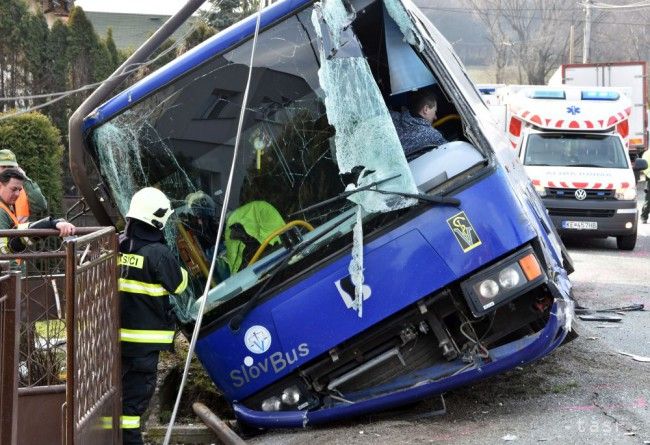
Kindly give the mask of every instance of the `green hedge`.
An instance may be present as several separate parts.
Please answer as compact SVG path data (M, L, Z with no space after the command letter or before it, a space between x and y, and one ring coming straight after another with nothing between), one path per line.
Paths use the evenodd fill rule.
M15 153L18 163L32 180L38 183L47 199L50 213L57 216L61 216L62 188L62 179L63 175L62 164L63 149L60 133L47 116L37 112L33 112L15 116L0 120L0 149L9 149Z

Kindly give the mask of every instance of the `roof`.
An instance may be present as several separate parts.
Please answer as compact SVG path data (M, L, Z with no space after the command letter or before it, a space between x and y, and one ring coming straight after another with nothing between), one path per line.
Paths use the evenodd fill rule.
M607 130L622 121L628 119L632 109L631 102L621 89L596 87L560 87L526 86L519 89L508 97L511 112L521 119L539 128L556 130L560 129L569 130Z
M112 28L113 32L113 38L118 49L136 49L172 16L167 15L118 13L102 12L84 11L88 19L92 24L96 33L102 38L106 37L108 28ZM190 19L181 26L171 38L177 39L183 36L190 28L196 19Z

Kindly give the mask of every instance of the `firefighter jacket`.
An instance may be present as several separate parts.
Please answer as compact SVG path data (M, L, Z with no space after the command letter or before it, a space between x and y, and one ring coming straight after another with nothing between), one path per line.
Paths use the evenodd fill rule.
M121 304L121 322L120 337L123 356L142 356L152 351L171 349L175 331L175 320L173 316L169 295L182 293L188 286L188 275L185 269L181 267L169 248L165 245L163 232L137 220L130 219L125 231L120 237L119 277L118 282Z

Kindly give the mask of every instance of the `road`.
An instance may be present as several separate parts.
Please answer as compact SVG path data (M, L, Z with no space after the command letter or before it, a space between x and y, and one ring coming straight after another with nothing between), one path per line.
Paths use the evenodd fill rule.
M535 363L446 394L447 413L441 416L432 415L432 401L424 401L401 410L359 419L334 426L287 431L272 431L249 440L255 444L317 444L450 443L467 444L508 443L531 444L547 443L596 444L650 444L650 363L641 363L616 352L620 351L650 357L650 311L642 312L625 312L620 323L577 321L577 327L580 337ZM577 269L572 276L576 298L581 305L591 308L609 308L641 303L650 310L650 225L640 225L637 248L631 252L618 251L614 239L566 242Z

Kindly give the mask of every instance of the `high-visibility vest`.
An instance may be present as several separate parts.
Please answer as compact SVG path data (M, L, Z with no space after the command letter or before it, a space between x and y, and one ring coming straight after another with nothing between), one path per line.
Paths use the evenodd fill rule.
M5 203L0 200L0 209L4 210L8 214L12 220L14 224L14 228L18 228L20 224L19 220L15 214ZM6 248L6 253L10 252L8 246L9 242L7 237L3 237L5 238L0 239L0 243ZM20 260L15 260L16 264L20 264L23 262ZM3 250L4 253L4 249Z
M4 202L0 201L0 209L4 210L11 218L12 219L14 223L14 227L16 228L19 226L20 222L17 216Z
M15 211L15 215L20 223L26 222L29 218L30 214L29 203L27 195L24 188L20 192L19 196L14 205Z

